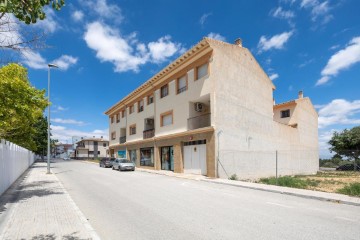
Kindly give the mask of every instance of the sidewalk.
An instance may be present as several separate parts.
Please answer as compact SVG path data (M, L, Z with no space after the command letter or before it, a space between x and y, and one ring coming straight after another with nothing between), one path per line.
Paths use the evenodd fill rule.
M237 181L225 179L219 179L209 178L205 176L200 175L188 174L181 174L168 171L151 170L138 168L137 167L136 171L149 172L149 173L158 174L175 177L188 179L209 182L211 183L227 185L252 189L271 192L290 195L306 198L315 199L324 201L328 201L346 204L360 206L360 198L347 196L342 194L321 192L309 190L292 188L270 185L255 183L241 181Z
M58 179L55 174L46 174L46 163L36 163L31 167L0 197L0 239L9 239L13 240L18 239L44 240L67 239L100 239L92 228L87 220L73 201Z

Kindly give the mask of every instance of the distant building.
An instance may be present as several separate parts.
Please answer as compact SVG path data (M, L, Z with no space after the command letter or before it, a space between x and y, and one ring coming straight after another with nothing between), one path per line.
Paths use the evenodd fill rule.
M105 157L109 156L108 150L109 142L108 140L101 138L96 138L92 137L94 138L84 138L77 142L76 144L77 146L75 152L75 156L73 156L77 159L91 159L101 157Z
M231 44L209 38L205 38L105 112L109 118L110 155L116 157L125 153L127 157L136 162L136 166L158 170L168 170L180 173L195 173L213 177L226 178L235 173L240 178L251 179L278 175L307 174L316 173L319 167L318 138L318 115L311 101L300 92L298 99L275 105L273 93L275 86L248 49L242 46L241 39Z
M70 157L72 152L74 151L73 145L71 144L64 144L60 142L55 145L55 157L58 158Z

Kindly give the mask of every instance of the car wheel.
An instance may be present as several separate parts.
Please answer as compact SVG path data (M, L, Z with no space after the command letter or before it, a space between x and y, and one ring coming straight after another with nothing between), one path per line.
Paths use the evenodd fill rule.
M114 166L113 168L112 166L112 170L115 170Z

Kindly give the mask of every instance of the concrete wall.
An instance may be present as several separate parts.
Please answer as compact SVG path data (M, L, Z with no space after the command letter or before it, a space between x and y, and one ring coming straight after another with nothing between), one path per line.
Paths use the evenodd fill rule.
M256 178L276 175L276 151L278 151L278 169L281 175L308 173L315 173L318 169L317 120L317 114L308 98L297 101L296 108L292 109L291 123L297 123L297 129L286 124L274 121L273 98L273 85L271 81L256 61L254 57L246 48L214 41L210 46L214 49L212 78L216 79L215 88L215 98L213 115L216 133L222 132L216 142L219 146L220 163L218 167L219 177L226 178L230 175L236 174L241 178Z
M22 174L33 164L35 155L30 151L26 149L12 143L0 139L0 195L6 191L18 178Z

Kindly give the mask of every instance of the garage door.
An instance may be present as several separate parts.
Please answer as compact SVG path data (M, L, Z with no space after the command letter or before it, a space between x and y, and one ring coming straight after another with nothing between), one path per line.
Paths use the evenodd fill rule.
M206 161L206 144L191 144L194 142L189 142L184 144L184 172L186 173L199 174L205 175L207 174Z

